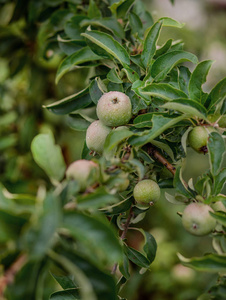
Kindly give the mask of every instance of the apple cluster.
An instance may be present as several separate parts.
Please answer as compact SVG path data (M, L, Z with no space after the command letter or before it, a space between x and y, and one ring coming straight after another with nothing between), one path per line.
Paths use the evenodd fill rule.
M86 137L86 142L87 146L90 150L95 152L99 154L103 154L105 140L108 134L109 134L113 127L124 125L128 123L132 116L132 107L130 99L127 95L121 92L115 91L110 91L110 92L103 94L99 100L97 104L96 112L99 120L97 120L91 123L87 130Z

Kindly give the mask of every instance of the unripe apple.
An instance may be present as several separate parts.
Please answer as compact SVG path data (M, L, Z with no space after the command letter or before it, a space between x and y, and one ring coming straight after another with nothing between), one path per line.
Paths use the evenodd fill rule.
M208 127L208 130L206 127L202 126L196 126L189 132L188 139L190 146L196 151L200 153L204 153L204 154L208 152L207 145L209 134L210 132L214 130L214 128L212 127Z
M97 110L96 110L98 118L102 121L105 125L115 127L113 126L118 126L127 124L131 118L132 116L132 107L130 99L127 95L121 92L115 91L111 91L109 92L104 94L99 100L97 104Z
M100 154L103 152L105 140L108 134L110 133L111 129L111 128L103 124L100 120L95 120L97 121L92 122L88 128L86 134L86 141L87 147L91 150L96 152Z
M160 196L160 189L158 185L155 181L149 179L145 179L137 183L134 189L134 197L137 203L142 204L153 204L159 200Z
M216 220L211 216L209 212L213 212L212 208L209 206L205 204L201 203L190 203L185 209L182 216L182 223L185 229L190 233L197 236L201 236L209 234L215 227L216 225Z
M76 180L79 184L81 190L83 191L86 189L87 185L91 185L97 181L98 177L98 165L92 161L91 161L83 159L76 161L69 165L69 166L66 171L66 178Z

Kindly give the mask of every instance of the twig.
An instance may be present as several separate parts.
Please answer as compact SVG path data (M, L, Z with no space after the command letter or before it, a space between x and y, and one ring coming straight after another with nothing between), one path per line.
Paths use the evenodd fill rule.
M127 220L123 227L124 227L124 228L120 237L123 241L126 237L127 233L130 223L131 220L134 214L132 210L132 206L131 206Z
M132 206L131 206L128 217L126 222L123 226L124 228L120 237L123 241L125 239L127 234L130 223L132 218L134 214L134 212L132 210ZM111 274L115 274L115 273L117 269L118 263L115 263L112 269Z
M176 169L172 164L170 164L166 158L162 156L152 144L148 144L148 148L147 151L149 155L153 157L158 161L164 165L173 175L175 175Z
M16 275L20 270L25 263L26 259L26 255L24 254L20 256L19 256L17 260L12 264L8 270L6 270L5 274L1 277L0 278L0 297L3 297L3 294L6 287L13 282Z

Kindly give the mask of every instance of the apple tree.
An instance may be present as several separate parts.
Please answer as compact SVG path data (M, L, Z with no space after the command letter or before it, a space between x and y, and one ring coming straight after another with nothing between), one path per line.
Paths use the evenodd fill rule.
M181 224L187 231L186 235L207 236L213 241L213 251L201 257L187 257L177 254L182 264L196 270L218 274L218 281L199 299L218 299L225 290L226 258L226 198L223 192L226 170L222 165L225 151L224 139L226 104L226 77L217 83L208 93L202 87L212 64L211 60L199 61L195 55L182 49L184 43L170 38L160 45L159 38L164 27L183 28L182 24L168 17L154 20L141 1L128 0L114 1L53 0L44 2L52 12L51 16L40 28L40 38L48 52L53 44L58 46L65 55L56 72L56 84L71 70L88 69L85 88L56 102L44 106L43 109L66 117L68 125L76 131L83 130L86 134L81 159L66 165L60 146L56 145L53 134L40 133L31 142L31 150L34 160L47 174L51 183L48 187L41 183L35 195L11 195L3 186L1 190L1 244L2 262L5 268L3 275L0 279L0 292L10 299L43 299L47 289L47 278L50 273L58 284L58 288L50 295L48 299L80 299L85 300L122 299L121 290L129 279L134 269L139 269L141 273L152 271L152 263L155 259L157 248L156 239L150 232L139 227L139 222L152 212L152 208L160 201L169 201L172 205L183 204L184 210L173 217L181 219ZM200 156L207 155L209 159L209 169L196 180L191 179L187 182L183 179L182 162L187 159L187 147L192 147ZM143 237L142 249L136 249L127 242L128 231L139 232Z

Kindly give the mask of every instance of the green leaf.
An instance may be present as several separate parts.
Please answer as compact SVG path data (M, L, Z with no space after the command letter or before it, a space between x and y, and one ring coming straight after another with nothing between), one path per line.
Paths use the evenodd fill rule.
M108 273L101 270L99 264L97 264L95 256L93 257L94 263L92 263L83 257L82 255L75 252L76 250L72 248L68 249L65 244L63 240L64 245L64 249L59 249L59 254L60 252L61 257L65 257L69 260L71 265L75 265L76 266L83 271L85 275L89 280L97 297L97 299L101 299L116 300L116 285L115 280L112 275ZM67 281L66 285L68 289L70 286L70 282L72 277L73 282L79 283L71 276L65 276L60 279L53 275L63 288L65 289L65 282L62 286L62 281L66 281ZM76 287L75 284L71 287ZM64 264L63 267L65 270Z
M173 152L171 148L168 144L155 140L153 140L152 143L154 145L160 149L161 149L168 154L172 161L174 161L174 156Z
M184 27L185 23L181 23L171 18L167 17L163 17L159 19L159 21L163 21L163 26L167 26L180 28Z
M149 105L151 102L151 97L142 93L142 89L140 89L144 86L144 82L140 80L137 80L137 81L133 83L132 87L132 91L134 91L136 95L140 98L142 98L143 101L145 101L145 103Z
M86 19L81 22L81 26L84 26L88 27L90 25L94 27L101 27L108 30L109 31L117 37L121 38L122 40L125 36L125 33L121 25L115 18L111 17L107 17L107 18L98 19L94 19L90 20Z
M79 50L80 50L86 45L85 41L81 41L65 40L58 36L58 42L59 46L63 53L64 53L69 56L70 55L71 55Z
M143 31L143 25L138 15L132 12L130 12L128 18L129 16L129 21L131 29L132 35L133 33L135 35L137 32L138 36L141 36Z
M60 146L56 145L54 139L53 135L47 134L38 134L33 140L31 144L31 150L33 157L35 161L47 174L53 182L62 180L64 176L66 167Z
M186 93L187 95L188 93L188 87L191 74L190 70L186 67L184 66L180 66L179 69L179 83L178 81L180 89Z
M112 14L116 14L117 9L122 3L126 1L127 0L111 0L109 1L110 5L110 9L112 13Z
M152 120L153 126L151 130L142 132L141 136L138 134L133 136L128 142L132 145L141 146L153 140L169 128L172 127L187 117L188 116L184 115L175 118L170 118L164 117L161 115L153 115Z
M59 275L56 275L57 270L58 272L59 270L59 266L56 266L54 265L50 272L53 277L59 284L64 290L69 289L77 288L77 286L73 280L73 277L70 275L62 275L60 274L65 274L65 270L61 273L62 272L57 273ZM63 252L59 251L60 254L63 254L61 253Z
M180 98L187 98L187 96L184 92L180 90L175 88L169 84L163 83L153 83L151 84L146 86L142 88L141 89L144 94L152 96L161 98L168 101L173 100Z
M156 58L166 53L170 48L172 44L172 41L174 40L170 39L166 41L165 44L160 47L160 48L156 50L155 57Z
M12 111L8 112L3 114L5 115L1 115L0 124L1 130L4 127L9 125L15 122L16 122L16 121L18 117L18 115L16 111Z
M203 119L206 119L207 113L207 112L204 106L197 102L193 100L189 99L179 99L177 100L176 100L165 103L162 107L170 109L181 112L185 114L187 114L188 117L194 117L196 116Z
M180 63L187 61L189 61L197 65L198 61L197 57L193 54L180 50L175 50L177 51L172 51L165 54L164 54L156 59L152 66L150 71L150 75L153 77L156 82L162 81L166 76L173 68L174 67Z
M88 13L88 17L92 19L92 18L96 18L101 17L101 13L100 10L96 4L94 0L90 0L89 2Z
M133 122L135 127L137 128L152 127L152 118L155 113L151 112L153 113L148 113L139 115L135 118ZM157 115L159 114L157 113L156 113Z
M24 263L22 267L20 267L19 271L18 269L17 276L15 276L14 281L10 284L10 288L9 288L3 293L6 294L7 299L13 299L17 300L24 299L35 299L38 293L39 297L44 295L39 293L39 291L40 287L42 290L43 286L43 281L42 283L44 273L44 269L46 266L46 261L40 260L42 261L29 261L26 263ZM10 256L16 254L16 253L11 251Z
M65 24L67 20L69 20L73 15L73 13L68 9L62 9L60 10L55 10L53 14L51 16L50 21L54 28L54 32L55 31L63 30Z
M130 198L128 199L126 199L118 203L101 210L102 211L107 215L117 215L125 212L128 211L132 204L132 199Z
M154 260L156 255L157 248L157 244L155 239L152 234L149 233L149 232L142 230L144 229L139 229L139 230L143 235L145 239L145 243L143 247L144 252L146 253L147 257L151 264Z
M56 76L56 84L57 84L63 75L71 70L77 65L87 62L99 60L102 58L94 53L89 47L85 47L81 49L65 58L61 63L58 68Z
M60 255L52 251L48 252L49 257L55 261L58 265L60 265L68 272L74 277L74 281L78 284L81 297L81 299L86 300L96 300L96 296L94 290L94 289L88 277L83 270L83 268L80 268L76 265L72 263L68 256Z
M116 70L116 68L112 68L107 75L108 80L113 82L116 83L123 83L123 82L119 76Z
M135 171L138 175L139 180L142 180L143 179L145 174L145 170L144 166L139 160L135 159L130 159L128 163L128 164L132 166L132 169L134 173Z
M100 217L90 216L77 211L67 212L64 217L63 227L68 229L73 237L74 237L82 243L87 247L91 248L93 253L100 261L104 261L110 264L113 263L118 262L122 260L122 250L113 228L108 223L103 221Z
M79 294L78 289L74 288L70 289L68 289L61 291L55 292L52 294L51 294L49 299L52 300L77 300L81 299Z
M68 124L70 128L80 131L86 131L90 124L91 124L91 119L90 121L88 120L80 114L76 113L78 114L70 114L67 118L67 124Z
M128 280L130 278L129 265L129 260L127 256L123 253L123 262L119 265L119 269L123 276Z
M226 78L224 78L218 83L216 85L212 90L209 95L208 99L207 100L206 106L210 111L214 106L215 108L217 104L222 101L225 100L226 96Z
M76 15L71 18L71 19L67 21L64 27L64 30L67 36L68 37L74 41L80 41L84 39L81 36L81 34L83 31L80 25L80 23L87 17L83 15Z
M119 201L117 197L107 192L104 187L97 188L94 192L87 195L83 195L76 198L78 208L83 209L97 209L102 208L115 203Z
M154 23L153 19L150 13L147 11L144 3L140 1L136 1L134 4L133 8L133 12L137 14L141 20L143 25L143 29L144 31L151 27Z
M214 195L218 195L221 191L222 190L225 183L226 173L226 168L223 168L219 173L218 175L214 177L214 192L213 190Z
M105 141L104 150L105 153L109 153L112 150L120 143L124 140L128 138L133 135L133 132L132 132L127 129L124 129L120 130L112 130L108 136L107 137Z
M187 187L186 187L182 177L182 172L181 167L177 167L176 172L174 176L174 186L177 192L183 195L188 198L190 198L194 196L188 191Z
M0 138L0 151L2 151L8 148L15 146L17 144L18 138L16 134L9 134L9 135L1 137Z
M44 201L43 210L42 214L39 215L38 222L33 221L30 226L25 232L22 239L22 244L25 251L29 250L29 254L32 259L39 259L43 257L53 245L55 240L54 237L59 226L61 221L60 206L59 199L52 194L48 194Z
M144 45L143 50L141 55L141 59L143 63L146 68L150 65L153 57L156 51L156 47L160 32L162 26L162 22L158 21L151 27L144 41Z
M140 267L148 268L150 267L150 263L148 259L140 252L131 247L124 245L124 249L125 253L129 259L131 261L135 264L139 266Z
M207 145L209 154L211 169L212 174L215 176L219 172L224 155L225 149L225 143L222 137L219 133L215 132L211 132L209 136L208 142Z
M117 18L125 18L125 17L128 12L130 16L131 11L130 10L135 1L136 0L127 0L125 1L119 1L120 5L118 6L116 10L117 14Z
M94 31L86 31L88 32L81 34L85 37L103 49L117 59L121 64L125 64L130 65L130 61L129 56L124 47L119 44L113 37L108 34L102 32L96 31L92 30Z
M202 86L206 81L206 78L213 61L209 60L207 60L199 63L194 70L191 75L188 88L190 97L192 99L201 102L201 96L203 95Z
M220 223L221 224L225 227L226 227L226 213L222 211L214 212L214 213L210 211L211 216L217 220L219 224Z
M180 254L178 254L178 256L182 264L186 266L194 269L198 271L209 272L217 273L218 272L226 272L226 257L225 255L211 254L206 255L202 257L194 257L190 259L184 257Z
M99 83L100 78L96 77L95 80L92 81L90 85L89 90L90 96L92 100L96 105L97 103L102 95L103 95L103 91L100 86L100 81Z
M52 112L56 114L61 114L59 115L66 114L67 114L82 108L84 108L91 104L92 102L92 100L89 94L89 87L88 87L83 90L77 93L67 97L63 99L48 105L42 107L46 108Z
M136 81L140 78L136 71L135 71L127 66L125 64L124 67L122 70L123 71L126 73L127 77L131 83L137 82Z

